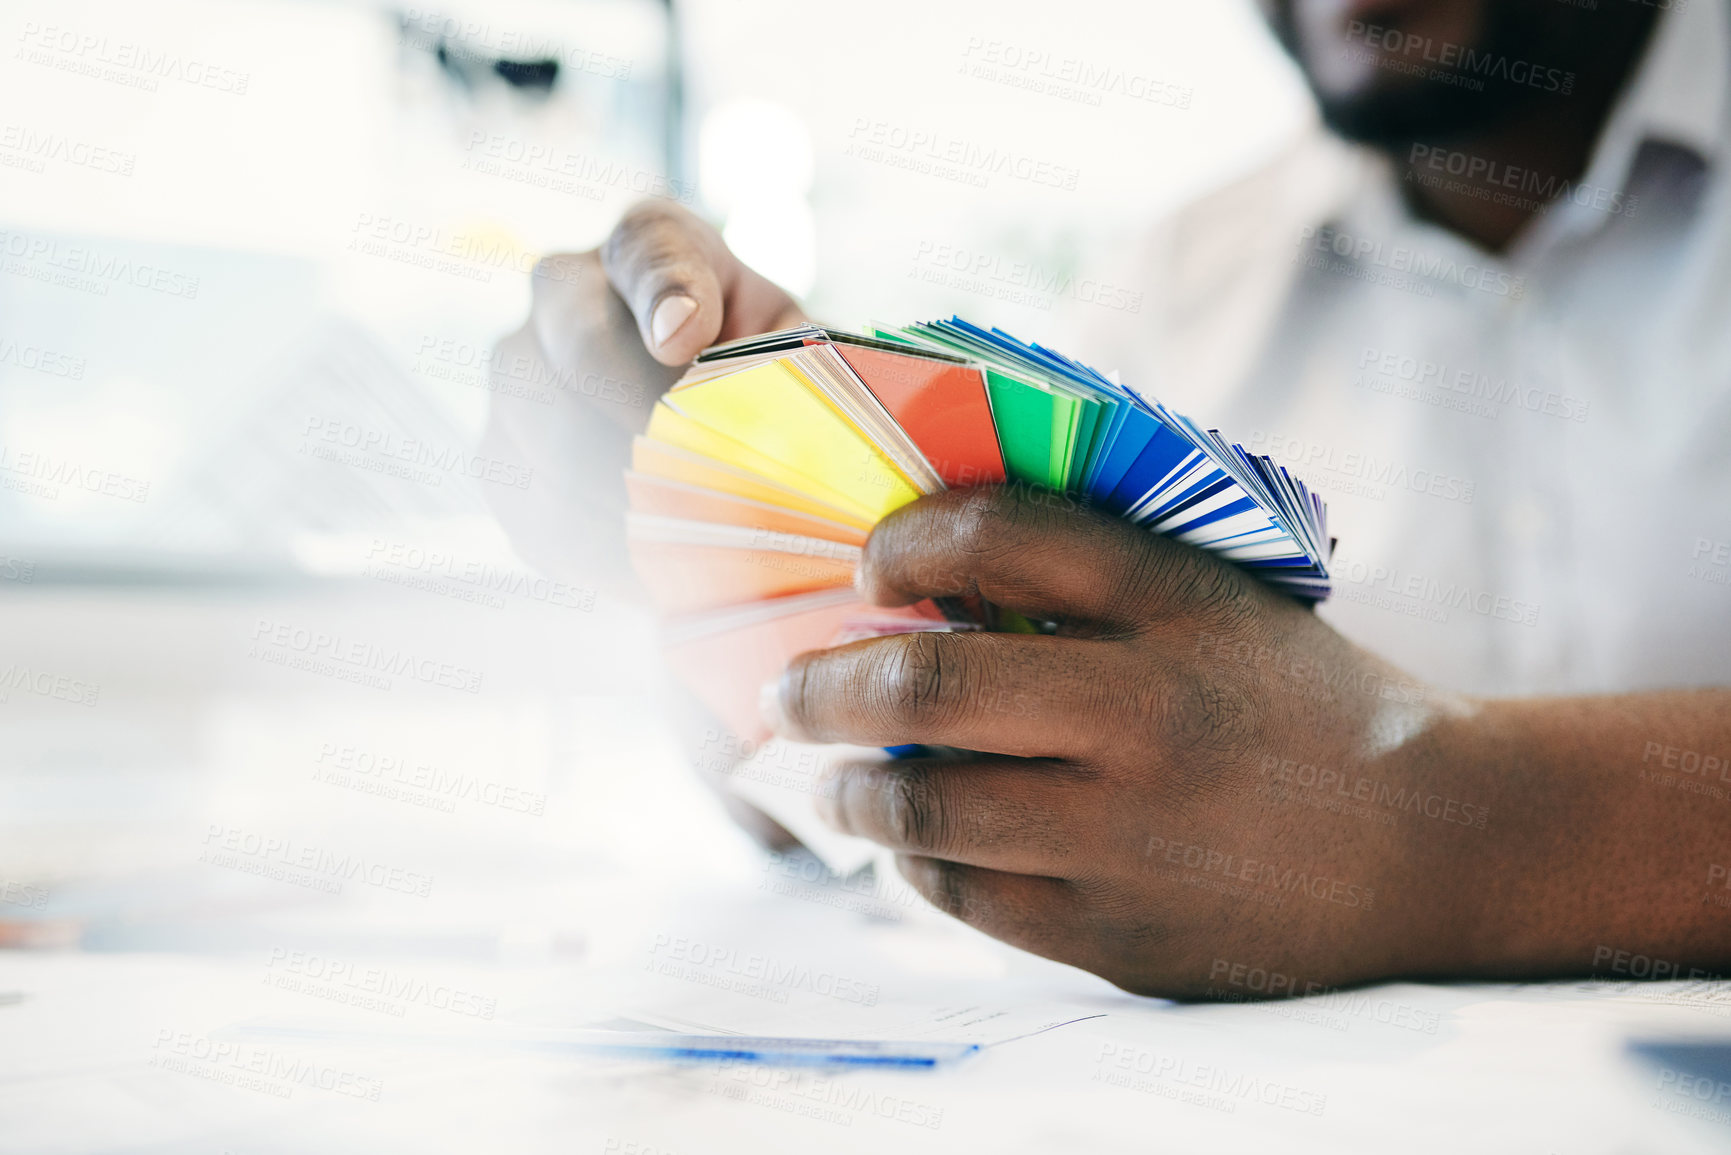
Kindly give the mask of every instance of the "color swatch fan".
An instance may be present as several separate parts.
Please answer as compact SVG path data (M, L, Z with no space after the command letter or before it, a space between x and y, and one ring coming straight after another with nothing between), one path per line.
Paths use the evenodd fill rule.
M628 538L636 569L668 621L666 639L670 664L712 710L741 736L761 737L757 691L799 652L890 633L992 627L991 606L948 603L887 610L864 605L853 594L852 579L866 535L879 519L920 496L952 488L1015 481L1063 492L1157 532L1218 554L1303 599L1328 597L1326 506L1286 470L1066 356L955 319L855 335L808 325L708 348L657 405L632 454Z

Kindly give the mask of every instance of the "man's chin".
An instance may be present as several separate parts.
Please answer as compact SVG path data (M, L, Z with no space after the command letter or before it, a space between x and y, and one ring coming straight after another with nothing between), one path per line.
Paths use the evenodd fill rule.
M1497 124L1511 113L1509 100L1488 100L1485 93L1450 89L1428 83L1420 87L1384 92L1369 92L1345 98L1318 98L1323 121L1334 133L1350 141L1385 151L1398 151L1415 142L1446 142L1470 137Z

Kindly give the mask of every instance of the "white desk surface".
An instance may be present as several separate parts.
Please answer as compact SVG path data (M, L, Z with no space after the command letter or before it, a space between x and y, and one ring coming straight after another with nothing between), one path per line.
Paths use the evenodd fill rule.
M563 662L568 653L611 653L623 645L598 614L568 626L478 611L458 630L441 599L428 598L444 632L432 634L398 602L41 592L0 602L0 626L17 660L102 683L96 708L20 693L0 707L0 929L81 948L0 950L0 1152L619 1152L646 1155L740 1151L1520 1152L1558 1154L1719 1151L1731 1145L1731 1090L1682 1083L1628 1055L1631 1041L1731 1037L1731 985L1386 986L1279 1004L1182 1006L1128 996L1091 976L1019 954L918 906L893 882L866 893L814 884L763 858L712 809L653 722L649 678L636 667ZM1069 1020L936 1071L841 1073L623 1061L427 1036L592 1024L622 1017L735 1031L842 1037L1003 1039ZM278 617L385 642L398 637L490 671L484 694L354 687L250 658L259 618ZM231 827L434 880L426 896L349 880L336 895L249 871L210 851ZM410 786L391 797L362 775L330 777L328 749L350 746L427 761L546 799L535 816L465 796L443 810ZM326 1032L287 1041L245 1033L260 1021Z
M1001 958L914 922L863 926L803 909L770 911L759 895L713 893L690 927L711 943L745 940L773 955L768 924L822 938L824 950L790 955L878 991L877 1007L836 1003L809 984L740 995L704 984L727 973L695 967L637 982L630 963L479 965L364 958L404 982L499 999L493 1026L594 1022L608 1008L673 1008L737 1026L806 1020L820 1033L867 1033L877 1020L895 1037L942 1005L1053 1019L1101 1015L1005 1044L939 1071L844 1073L610 1060L455 1043L259 1039L232 1030L246 1021L345 1023L373 1034L477 1026L433 1005L436 994L382 995L372 1008L344 1010L327 1002L345 983L289 979L267 949L242 959L147 953L14 953L0 959L0 987L24 998L0 1010L0 1152L746 1151L1342 1151L1679 1152L1722 1150L1731 1139L1725 1104L1661 1086L1661 1073L1624 1056L1627 1040L1731 1034L1731 992L1696 1005L1660 988L1612 994L1610 989L1389 986L1282 1005L1181 1007L1123 996L1084 976Z

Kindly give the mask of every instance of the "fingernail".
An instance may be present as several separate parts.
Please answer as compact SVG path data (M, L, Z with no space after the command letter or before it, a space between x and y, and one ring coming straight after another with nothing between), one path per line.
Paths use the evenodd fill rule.
M662 348L676 335L697 309L697 302L691 297L681 294L665 298L655 307L651 321L651 339L656 349Z
M774 679L764 684L760 689L758 704L762 720L772 733L780 733L785 722L780 700L780 679Z

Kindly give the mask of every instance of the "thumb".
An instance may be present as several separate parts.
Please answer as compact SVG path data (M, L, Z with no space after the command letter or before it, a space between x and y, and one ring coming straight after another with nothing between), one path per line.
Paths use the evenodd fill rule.
M714 229L686 210L663 202L644 202L628 212L601 248L602 262L611 285L632 311L646 349L662 364L674 366L686 364L721 334L725 318L725 283L736 275L737 262Z

